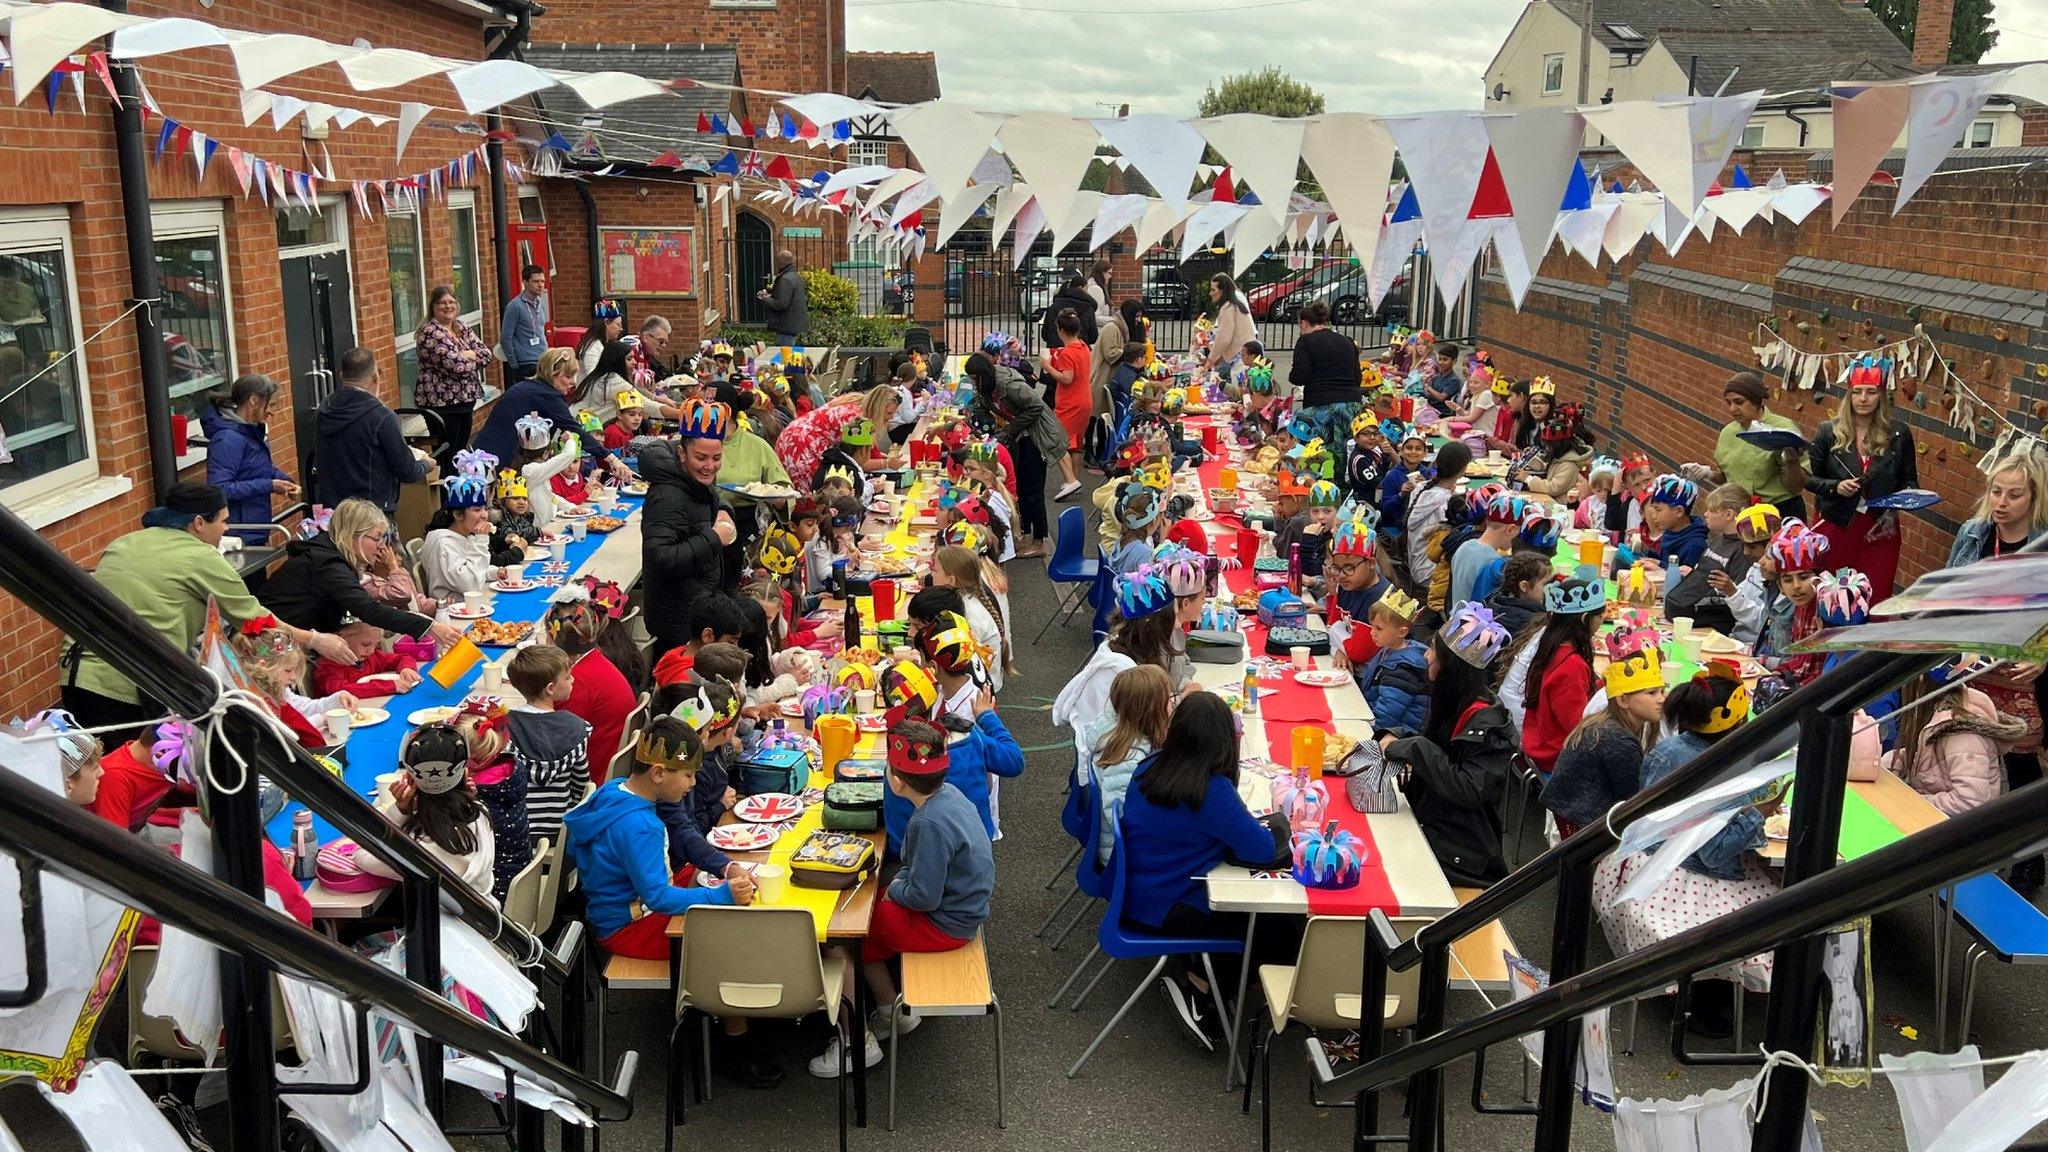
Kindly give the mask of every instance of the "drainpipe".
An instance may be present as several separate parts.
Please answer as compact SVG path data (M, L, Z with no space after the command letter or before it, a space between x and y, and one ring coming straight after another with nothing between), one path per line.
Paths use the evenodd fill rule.
M1786 106L1785 114L1787 118L1798 125L1799 134L1797 144L1801 149L1807 145L1809 126L1808 121L1799 115L1794 106Z
M486 116L486 128L491 137L486 146L491 185L493 246L499 294L498 298L500 309L515 296L515 273L510 261L508 196L503 141L495 137L503 128L502 118L494 111ZM513 58L530 34L532 8L514 9L514 22L511 28L491 46L487 56L491 59Z
M131 284L129 304L143 303L134 313L138 356L142 381L146 433L154 498L160 500L178 479L171 428L172 418L168 373L158 309L161 305L151 213L147 163L141 125L141 102L132 62L109 60L116 96L113 117L126 246ZM99 0L103 10L126 13L127 0Z
M586 217L586 241L587 249L586 262L589 272L589 284L590 298L593 304L604 297L601 268L603 256L599 228L600 224L598 207L587 180L578 179L570 182L584 205Z

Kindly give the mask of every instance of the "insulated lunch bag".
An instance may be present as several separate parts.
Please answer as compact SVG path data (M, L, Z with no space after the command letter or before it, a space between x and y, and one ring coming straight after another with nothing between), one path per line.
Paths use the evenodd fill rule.
M826 786L823 804L822 823L825 829L839 831L873 831L881 826L884 785L878 782L836 782Z

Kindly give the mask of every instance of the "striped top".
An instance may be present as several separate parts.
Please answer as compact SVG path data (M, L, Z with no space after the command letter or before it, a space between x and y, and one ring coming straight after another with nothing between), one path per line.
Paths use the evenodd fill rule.
M560 837L564 814L584 797L589 785L588 744L591 726L581 718L566 712L537 710L529 705L513 710L508 717L512 749L518 769L528 776L526 807L529 834L533 839Z

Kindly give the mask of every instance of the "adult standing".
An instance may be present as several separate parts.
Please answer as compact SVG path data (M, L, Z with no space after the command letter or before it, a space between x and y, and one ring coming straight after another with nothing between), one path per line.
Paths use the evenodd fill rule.
M1231 366L1241 361L1245 345L1256 339L1256 328L1246 299L1231 276L1225 273L1217 273L1210 280L1210 300L1216 307L1211 346L1203 369L1227 374Z
M1797 451L1779 451L1759 448L1742 440L1738 434L1758 426L1797 432L1797 425L1791 419L1768 409L1770 391L1763 377L1754 371L1742 371L1730 377L1723 385L1723 401L1731 420L1719 432L1714 454L1720 481L1739 485L1761 501L1773 504L1787 517L1803 516L1805 499L1798 495L1805 479Z
M220 488L210 484L183 482L172 486L161 503L144 514L141 528L116 539L102 555L93 575L96 580L174 648L190 652L205 627L209 602L218 605L223 622L230 628L265 614L265 610L217 548L229 521L229 502ZM65 709L85 728L132 724L132 728L105 733L107 746L125 742L138 729L163 715L164 707L143 695L136 684L96 653L80 645L71 646L60 696ZM337 636L294 627L292 641L319 655L353 665L357 662L347 644Z
M1833 419L1819 426L1808 451L1806 489L1815 494L1819 520L1815 529L1830 541L1829 564L1859 570L1870 580L1873 604L1893 595L1902 544L1901 516L1896 510L1872 509L1869 503L1918 486L1917 455L1910 427L1895 419L1887 382L1879 369L1853 369L1848 393Z
M208 441L207 482L221 489L229 503L229 523L268 524L273 518L273 497L296 498L300 487L275 465L267 438L266 421L279 390L278 384L262 374L249 374L234 380L226 397L213 402L201 414L201 424ZM268 537L267 530L249 529L235 533L247 543L261 545Z
M427 317L415 334L418 371L415 402L436 414L442 425L442 442L435 458L444 472L450 470L454 454L468 446L475 407L483 399L483 372L490 359L489 345L458 316L460 306L452 287L439 284L430 290Z
M765 289L757 293L757 297L766 303L765 327L778 335L783 345L795 345L808 327L807 291L793 251L785 248L776 252L776 274L772 289Z
M579 366L579 377L588 378L597 365L606 346L624 337L625 320L622 305L610 298L603 298L593 303L591 323L578 343L575 350Z
M974 382L975 400L996 427L996 439L1010 450L1016 469L1018 500L1017 534L1031 538L1031 546L1017 550L1016 558L1043 557L1051 531L1046 505L1045 486L1048 463L1062 459L1067 453L1067 435L1040 392L1015 371L999 365L983 351L968 356L963 371Z
M647 626L655 641L649 655L651 664L690 639L688 624L694 601L721 586L726 548L738 538L737 524L715 487L723 460L724 440L733 417L726 406L698 399L691 402L679 429L680 447L662 441L645 444L640 455L641 472L650 487L642 510L644 578L648 587L661 591L647 600Z
M582 439L583 447L593 460L602 460L608 471L623 481L630 474L618 457L605 449L601 436L583 428L569 406L569 397L579 390L576 358L568 348L550 348L542 355L537 366L538 377L516 381L494 405L492 413L476 437L475 447L505 462L517 459L521 449L516 422L527 414L536 414L550 421L556 431L575 430Z
M288 625L328 632L338 631L347 616L411 637L431 636L442 645L452 644L462 632L455 626L378 601L363 587L364 576L374 571L393 546L393 530L381 511L366 500L350 499L334 509L323 532L288 545L286 561L265 585L261 598L265 607Z
M1095 307L1095 314L1099 322L1106 322L1112 313L1109 303L1111 296L1112 264L1106 256L1098 255L1090 267L1085 288Z
M1318 299L1307 304L1298 315L1299 331L1288 379L1298 392L1298 417L1329 447L1345 446L1351 439L1351 421L1365 407L1359 347L1347 336L1330 327L1331 316L1328 304Z
M1057 327L1059 314L1070 309L1076 316L1078 337L1083 344L1092 345L1098 337L1099 314L1096 303L1087 290L1087 281L1077 273L1069 276L1055 293L1042 316L1040 334L1043 347L1050 353L1068 343Z
M778 436L775 442L776 453L788 475L807 479L816 475L825 453L838 445L845 426L863 417L867 393L849 390L791 421Z
M2048 539L2048 457L2038 451L2005 456L1991 467L1975 516L1960 527L1946 566L1955 567L2017 552ZM2042 779L2043 716L2048 714L2048 680L2041 664L2005 664L1974 682L1990 696L2001 711L2026 721L2027 735L2010 747L2004 758L2008 789L2017 788ZM2037 855L2013 864L2010 882L2025 895L2040 890L2044 877L2042 858Z
M528 379L535 375L541 354L547 347L546 330L549 318L546 271L538 264L527 264L522 270L522 291L506 304L501 320L500 345L506 364L505 377L508 383Z
M343 354L340 364L341 384L317 408L315 425L319 436L313 485L316 502L333 508L348 499L366 499L389 516L396 511L400 486L426 478L432 466L432 458L406 444L396 416L377 396L381 368L368 348L356 347Z
M1114 315L1106 311L1092 347L1090 386L1092 402L1096 411L1109 414L1114 422L1120 415L1113 411L1109 389L1110 380L1124 357L1125 347L1131 341L1144 341L1146 329L1141 302L1135 299L1126 299L1120 303Z
M1080 319L1073 308L1062 308L1055 319L1054 328L1060 344L1048 348L1042 359L1045 373L1053 380L1055 414L1066 435L1066 451L1059 460L1063 483L1055 495L1056 500L1065 501L1078 492L1080 485L1075 463L1083 448L1089 423L1095 413L1091 392L1091 371L1092 351L1083 338Z

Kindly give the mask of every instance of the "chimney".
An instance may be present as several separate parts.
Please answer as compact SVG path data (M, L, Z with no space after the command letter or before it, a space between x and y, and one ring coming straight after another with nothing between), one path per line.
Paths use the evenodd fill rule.
M1912 55L1913 65L1928 71L1936 70L1947 62L1954 11L1954 0L1918 0Z

